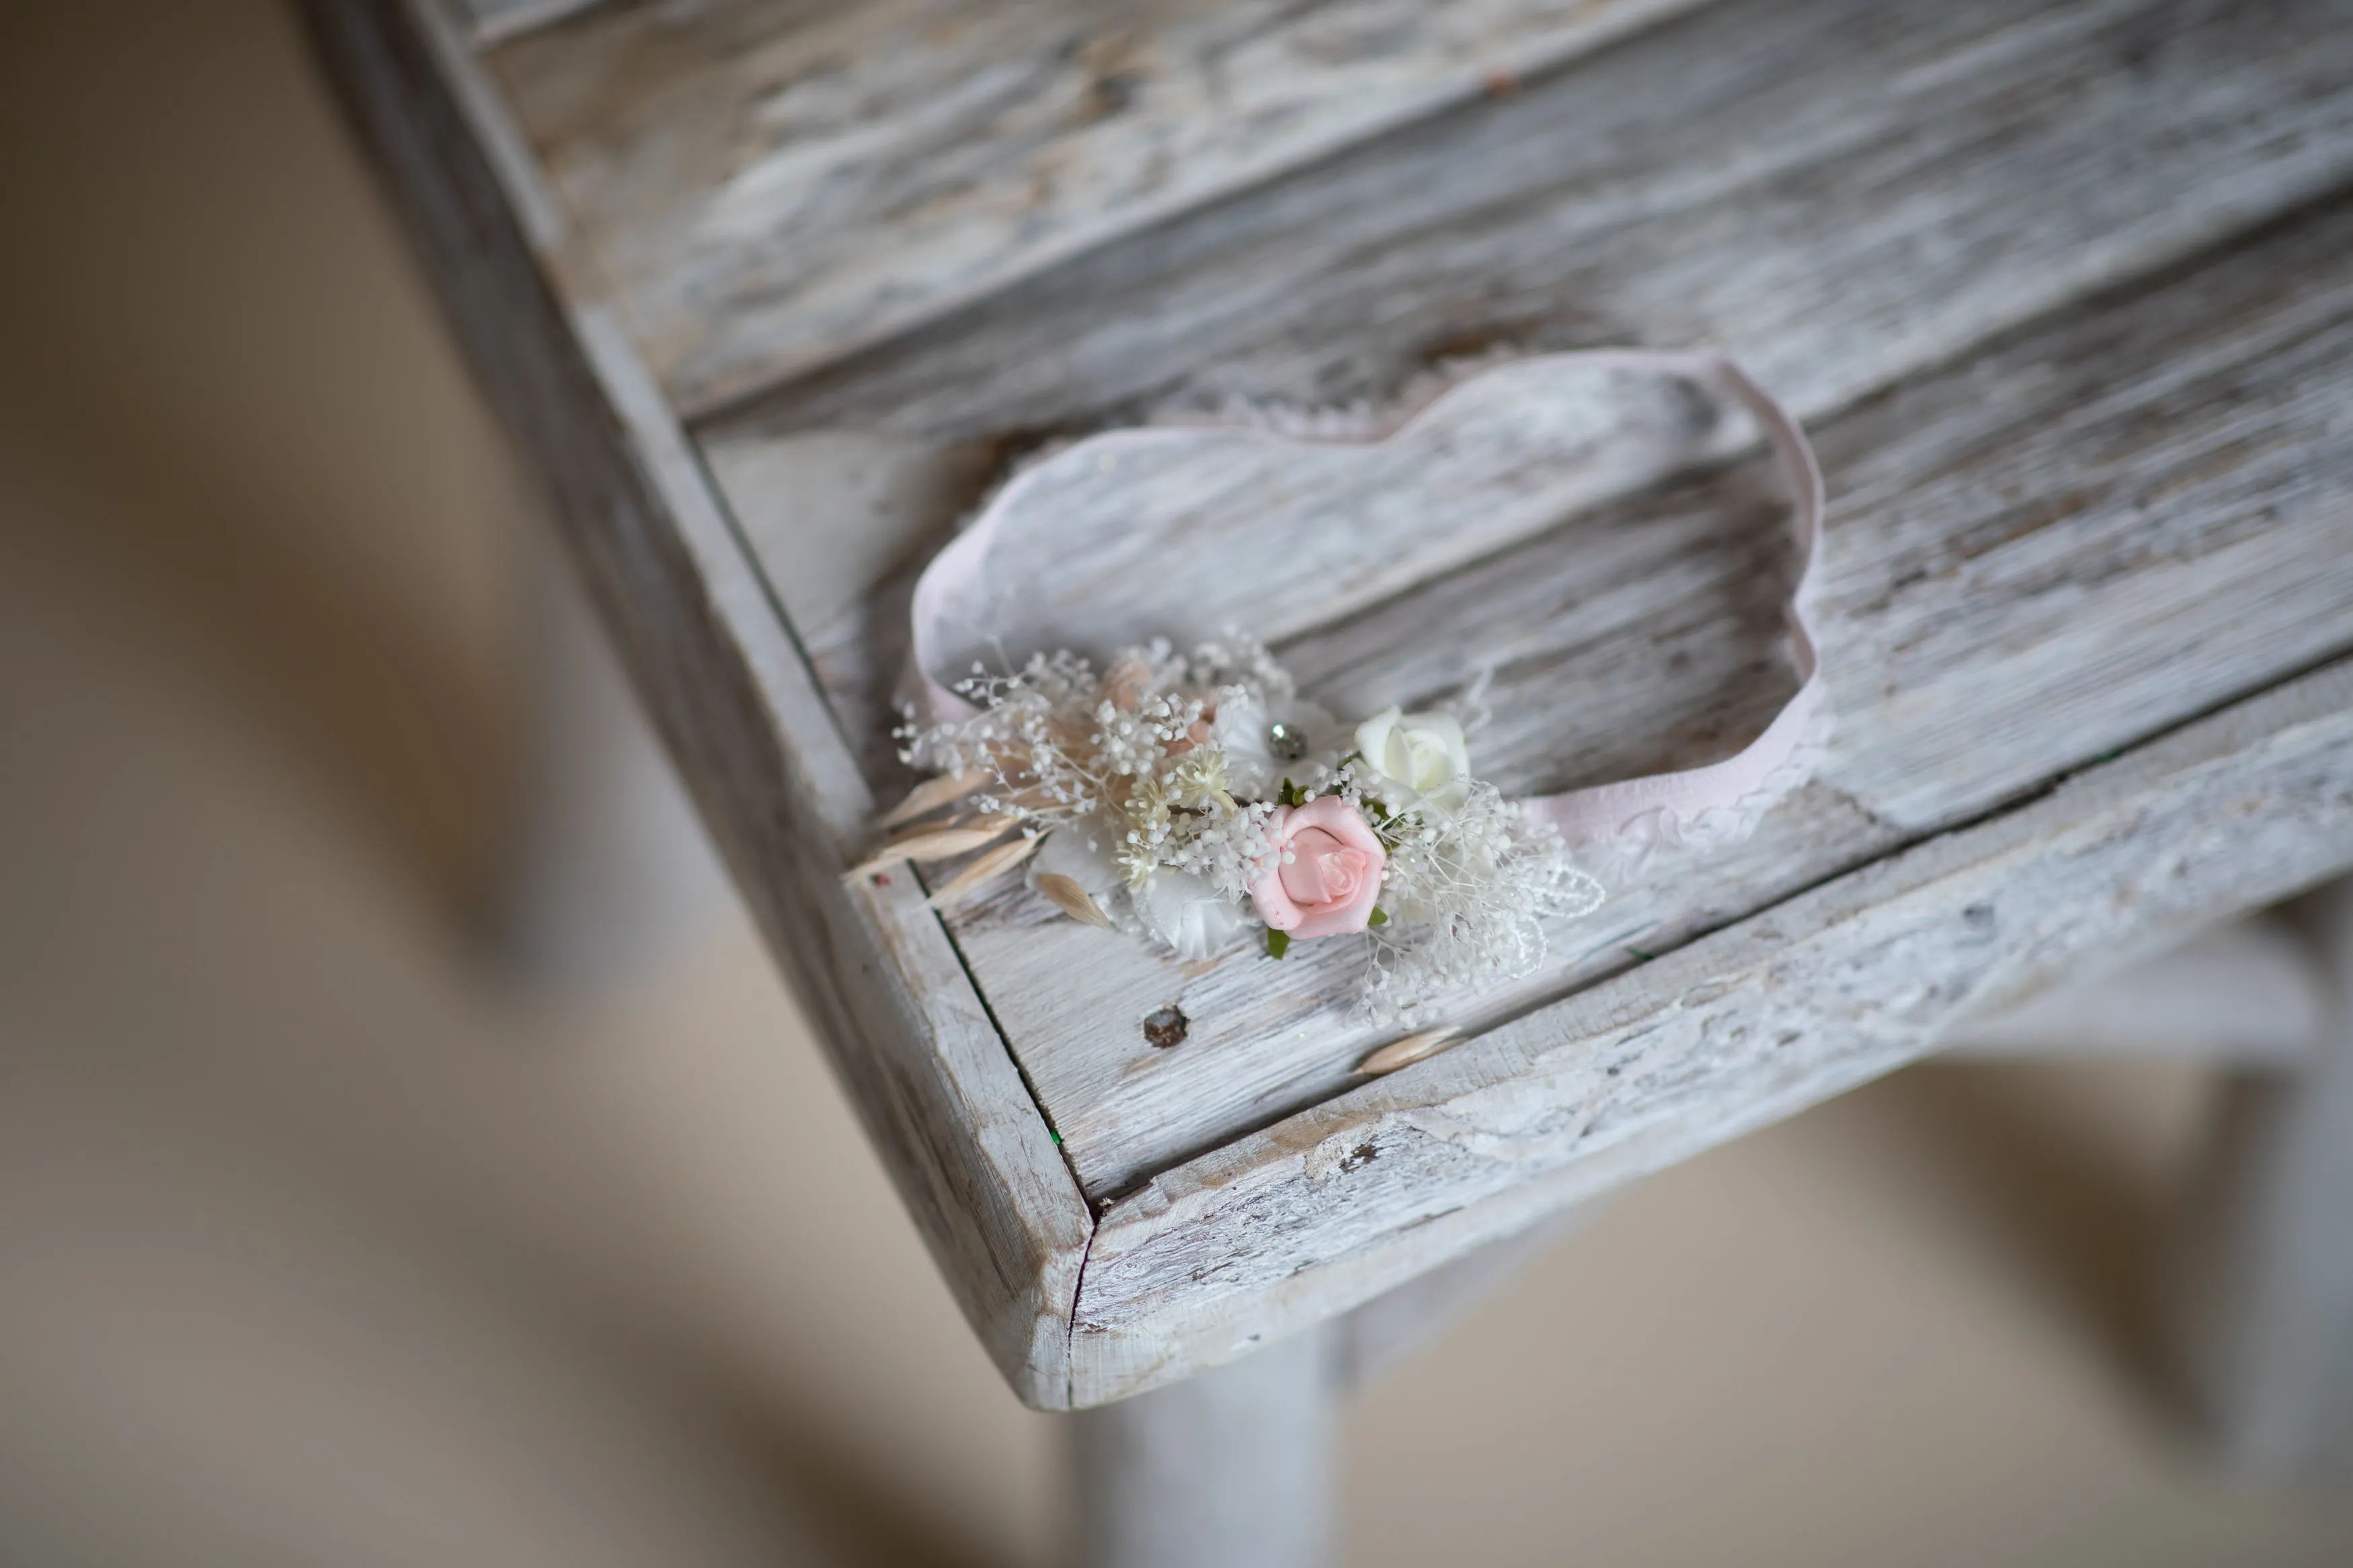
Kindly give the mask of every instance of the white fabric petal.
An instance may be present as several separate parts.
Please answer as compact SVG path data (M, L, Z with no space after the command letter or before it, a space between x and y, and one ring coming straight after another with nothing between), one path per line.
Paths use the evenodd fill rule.
M1156 873L1149 885L1134 896L1136 910L1149 931L1189 962L1209 958L1234 942L1250 923L1239 906L1200 877L1163 868Z

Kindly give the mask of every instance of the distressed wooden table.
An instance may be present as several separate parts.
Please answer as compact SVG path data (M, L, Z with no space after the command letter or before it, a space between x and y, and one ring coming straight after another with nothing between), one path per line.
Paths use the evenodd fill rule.
M571 543L640 689L970 1323L1023 1401L1054 1410L1119 1402L1308 1333L1606 1190L1922 1056L1970 1018L2147 955L2353 867L2353 6L2337 0L1580 0L1018 6L309 0L320 49L402 205L482 380L558 499ZM1063 921L1018 887L935 913L914 870L844 879L904 776L888 739L912 574L1008 464L1049 438L1235 396L1326 405L1381 399L1450 356L1604 344L1727 349L1809 423L1831 489L1818 626L1842 727L1820 777L1732 854L1641 880L1559 938L1539 981L1488 1005L1458 1047L1377 1081L1353 1071L1377 1036L1350 1016L1340 952L1184 963ZM1727 528L1739 476L1721 474L1492 536L1358 600L1264 606L1282 658L1335 709L1442 699L1482 664L1497 670L1482 770L1511 790L1558 789L1725 752L1788 695L1765 530ZM2247 1155L2232 1200L2272 1216L2353 1185L2335 1135L2299 1134L2323 1153ZM2329 1276L2241 1290L2242 1324L2295 1291L2306 1339L2353 1327L2343 1244ZM2353 1130L2326 1070L2288 1078L2289 1120ZM1094 1447L1140 1453L1182 1423L1137 1415ZM1187 1020L1182 1046L1156 1049L1141 1022L1171 1006Z

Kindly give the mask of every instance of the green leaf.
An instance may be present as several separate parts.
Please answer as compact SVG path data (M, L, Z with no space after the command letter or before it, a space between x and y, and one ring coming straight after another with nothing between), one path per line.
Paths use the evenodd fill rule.
M1389 916L1377 904L1372 910L1367 922L1368 926L1374 928L1382 927L1388 923Z
M1265 944L1268 956L1279 960L1285 956L1291 941L1289 933L1269 927L1266 931Z
M1287 806L1297 806L1305 804L1305 796L1287 775L1282 781L1278 798L1279 804Z

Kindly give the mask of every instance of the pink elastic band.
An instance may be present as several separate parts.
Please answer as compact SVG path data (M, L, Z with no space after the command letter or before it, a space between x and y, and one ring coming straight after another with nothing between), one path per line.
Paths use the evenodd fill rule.
M1823 700L1818 657L1805 613L1823 509L1823 485L1816 458L1797 421L1731 360L1718 353L1603 350L1547 356L1514 364L1570 363L1676 375L1709 386L1744 405L1757 421L1786 475L1792 499L1790 524L1801 563L1787 612L1799 688L1756 740L1730 758L1696 768L1641 777L1526 800L1527 811L1555 825L1572 847L1609 841L1641 818L1658 812L1688 822L1711 810L1737 806L1793 757ZM912 600L911 684L933 722L970 717L978 710L934 678L938 627L950 599L975 579L1006 518L1017 512L1028 489L1049 464L1021 472L997 493L974 521L939 552L919 578ZM1050 462L1114 455L1125 447L1198 436L1201 427L1116 430L1084 439ZM1444 395L1381 440L1396 439L1445 401Z

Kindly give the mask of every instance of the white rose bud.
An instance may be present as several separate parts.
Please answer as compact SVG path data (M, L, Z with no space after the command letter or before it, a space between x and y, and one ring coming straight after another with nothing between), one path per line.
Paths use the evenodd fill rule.
M1457 805L1466 796L1470 781L1467 750L1461 726L1452 715L1437 712L1405 714L1394 706L1358 725L1356 744L1368 763L1381 774L1409 787L1424 799L1441 805Z

